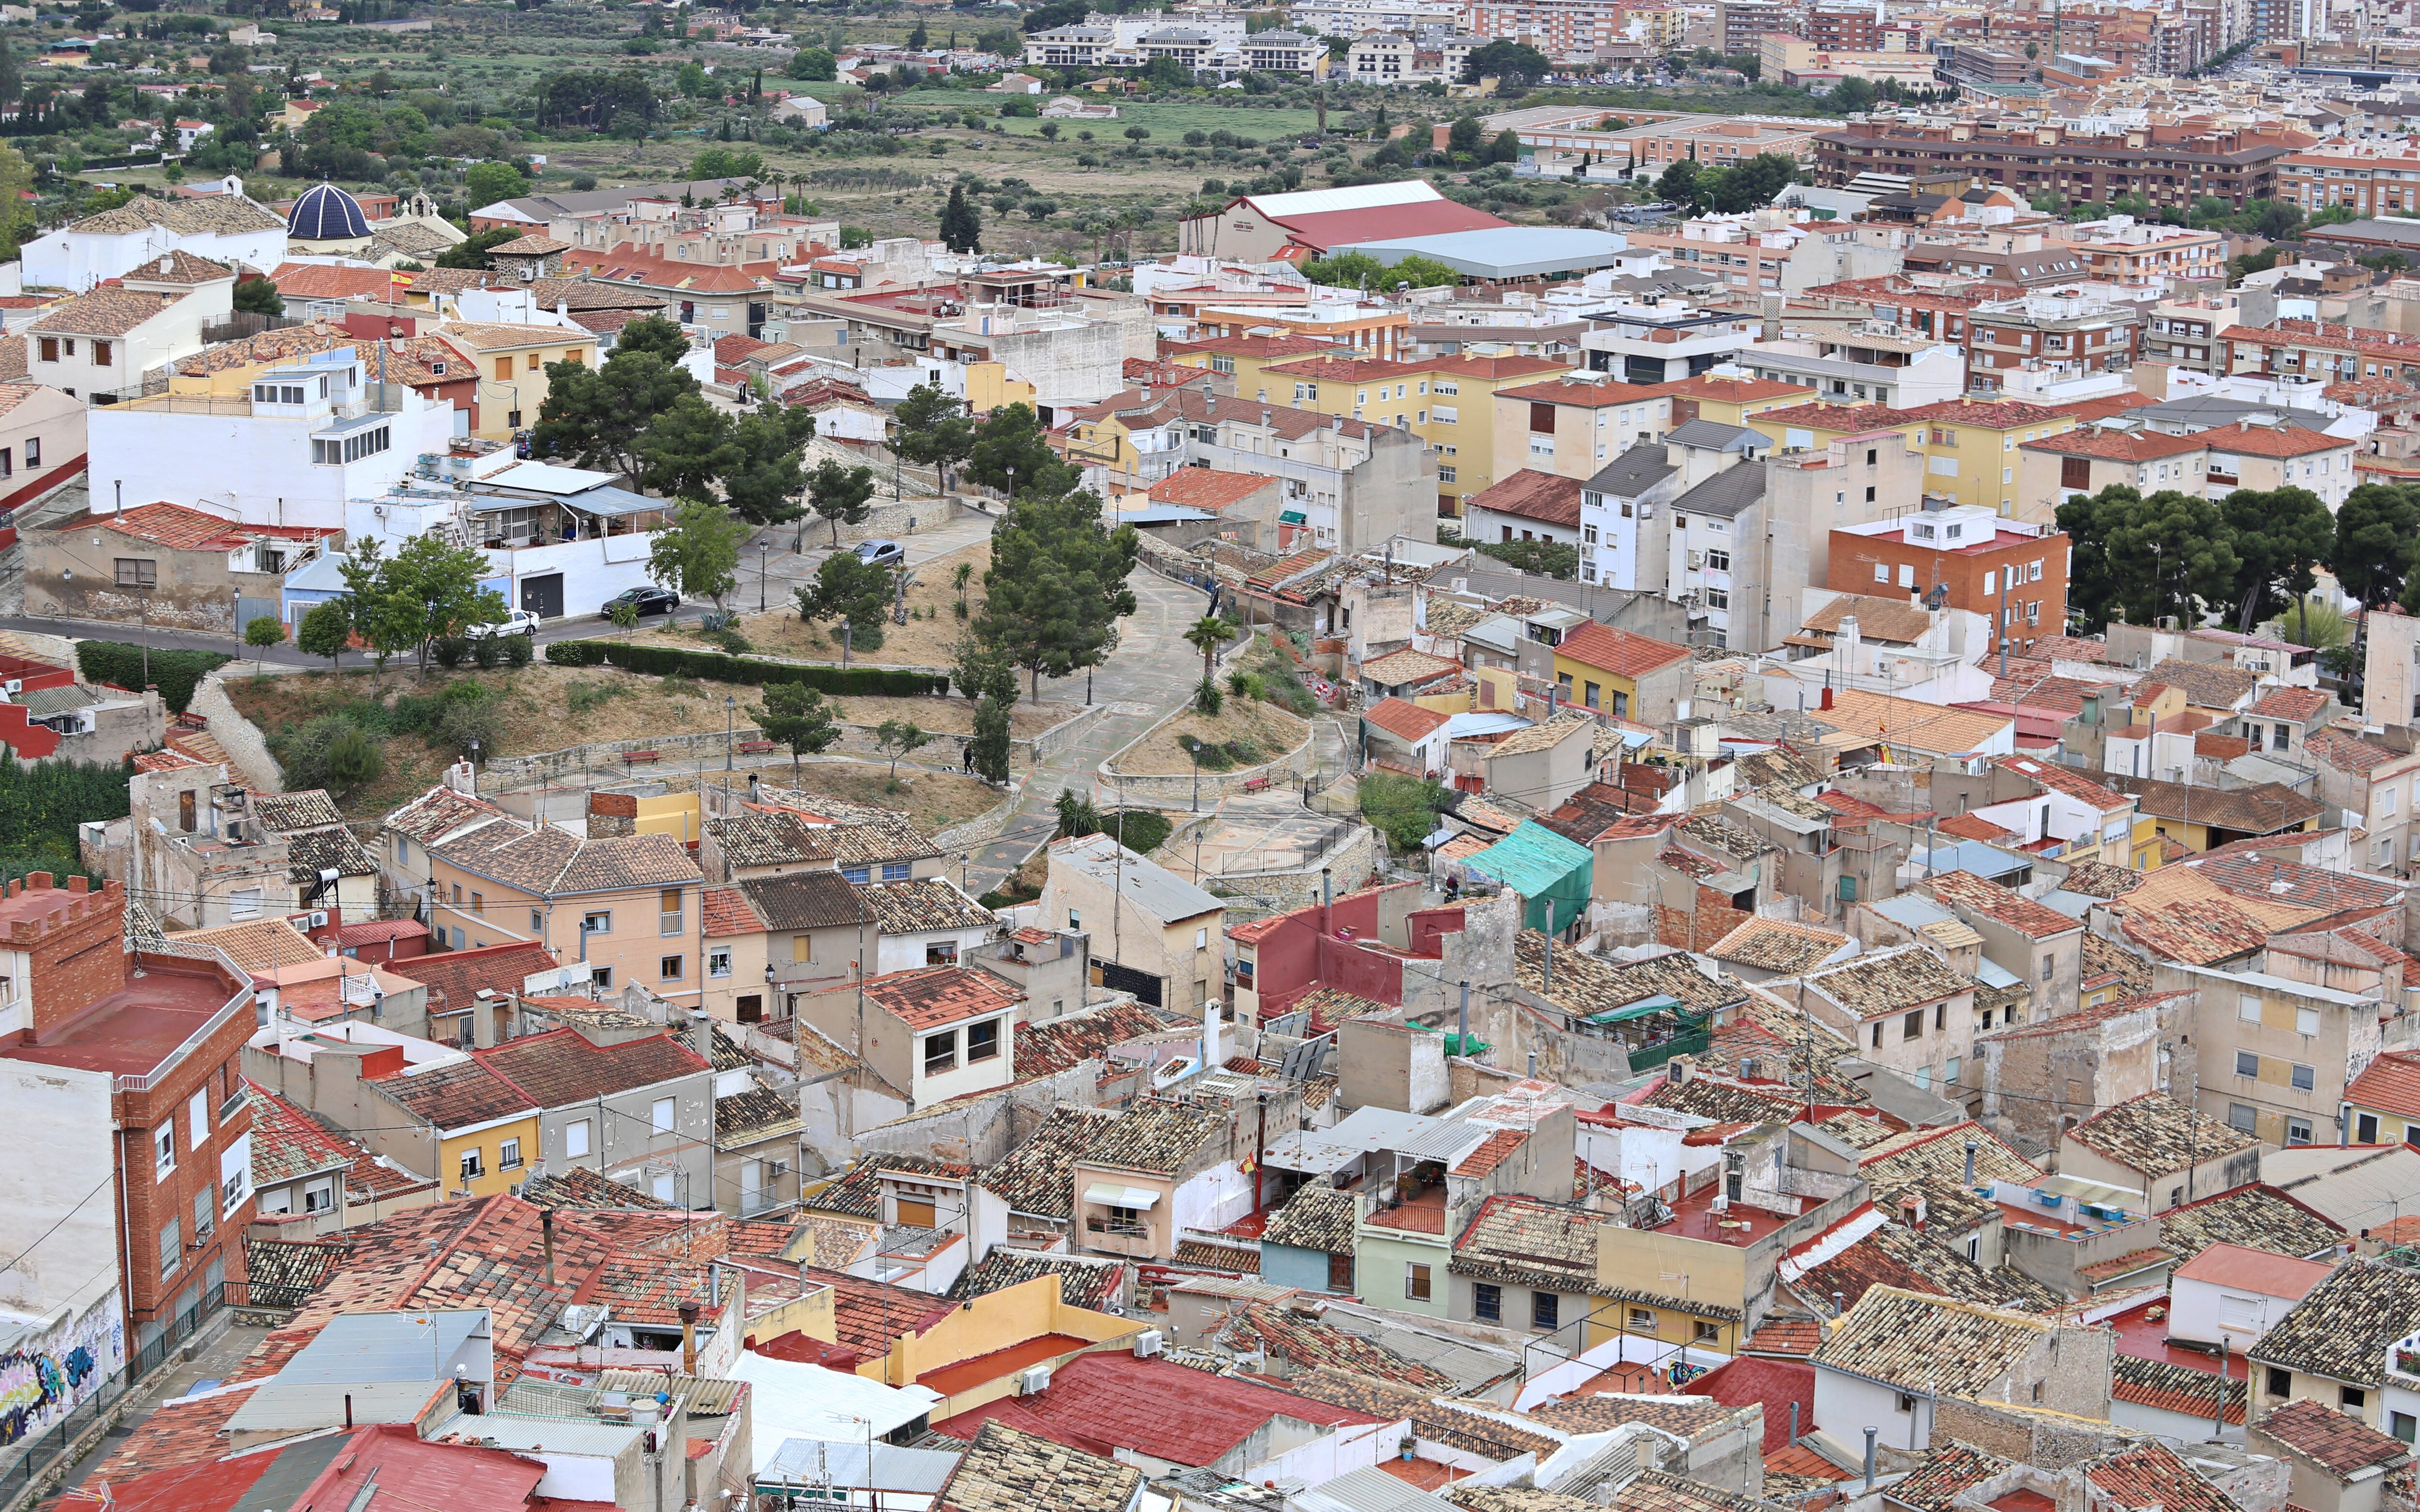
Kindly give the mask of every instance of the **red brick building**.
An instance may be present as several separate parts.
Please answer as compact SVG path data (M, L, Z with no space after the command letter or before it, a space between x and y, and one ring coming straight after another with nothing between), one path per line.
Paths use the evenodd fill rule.
M1946 589L1945 607L1973 611L2002 626L2014 651L2029 648L2038 638L2063 634L2068 600L2069 541L2055 530L2000 517L1993 511L1972 506L1918 512L1891 520L1832 530L1827 587L1838 592L1877 596L1923 598L1937 586Z
M251 1114L240 1078L240 1054L255 1026L252 981L212 949L178 946L129 954L122 942L124 894L116 881L95 893L80 875L56 887L48 873L35 873L0 896L1 1057L16 1064L15 1088L0 1089L0 1117L17 1121L33 1083L90 1092L80 1103L50 1103L47 1133L89 1157L47 1163L20 1191L10 1217L29 1237L52 1227L82 1231L97 1251L111 1228L130 1351L137 1374L164 1333L182 1334L230 1298L244 1301L243 1229L253 1216L249 1143ZM80 1278L60 1273L61 1288Z

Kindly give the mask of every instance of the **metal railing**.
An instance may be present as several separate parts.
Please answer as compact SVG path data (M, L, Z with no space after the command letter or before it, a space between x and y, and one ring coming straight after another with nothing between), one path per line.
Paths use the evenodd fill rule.
M225 1305L225 1283L210 1287L191 1309L171 1321L160 1336L137 1350L128 1365L108 1376L86 1398L36 1436L0 1447L0 1453L14 1453L15 1457L0 1466L0 1506L11 1504L37 1481L59 1465L82 1436L97 1426L109 1410Z

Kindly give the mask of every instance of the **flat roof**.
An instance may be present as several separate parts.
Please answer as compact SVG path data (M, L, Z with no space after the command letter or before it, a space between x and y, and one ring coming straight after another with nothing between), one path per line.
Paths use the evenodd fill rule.
M141 959L146 973L98 1000L64 1031L37 1043L22 1043L9 1053L15 1060L138 1076L152 1072L239 996L250 998L250 983L239 988L228 983L208 964L147 954Z
M1622 234L1580 228L1520 226L1466 230L1347 243L1342 250L1363 253L1390 267L1414 255L1436 261L1474 278L1509 279L1596 269L1611 264L1630 244Z

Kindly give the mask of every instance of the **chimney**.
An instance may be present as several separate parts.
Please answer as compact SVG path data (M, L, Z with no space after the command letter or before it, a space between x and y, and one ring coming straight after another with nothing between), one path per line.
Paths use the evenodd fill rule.
M549 1287L555 1286L555 1254L553 1211L551 1207L542 1207L540 1211L545 1280Z
M1681 1054L1671 1057L1668 1063L1668 1080L1670 1086L1683 1086L1688 1083L1694 1071L1694 1055Z
M1964 1143L1964 1155L1963 1175L1964 1184L1970 1188L1976 1185L1976 1166L1978 1145L1977 1141L1970 1139Z
M1919 1195L1911 1194L1900 1200L1902 1221L1905 1226L1917 1232L1923 1232L1926 1227L1927 1209L1925 1199Z
M1844 614L1840 620L1835 637L1833 660L1836 667L1844 676L1854 677L1861 668L1861 635L1856 616Z
M677 1306L682 1331L683 1374L694 1378L696 1371L696 1325L700 1311L699 1304L692 1300L681 1302Z

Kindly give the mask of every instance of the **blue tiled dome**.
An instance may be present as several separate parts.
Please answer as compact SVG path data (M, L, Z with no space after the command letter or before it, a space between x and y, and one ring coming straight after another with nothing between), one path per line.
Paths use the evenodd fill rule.
M291 238L306 240L332 240L368 237L365 214L351 194L325 181L306 191L297 201L288 220L288 233Z

